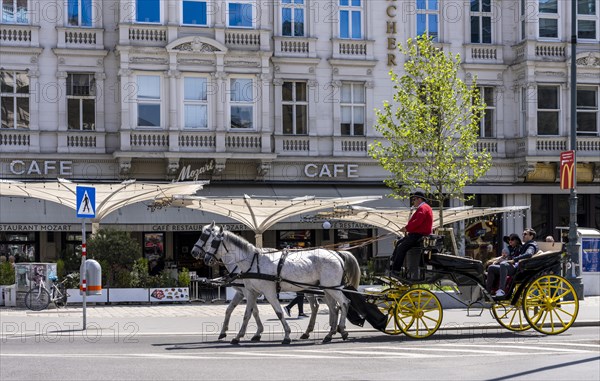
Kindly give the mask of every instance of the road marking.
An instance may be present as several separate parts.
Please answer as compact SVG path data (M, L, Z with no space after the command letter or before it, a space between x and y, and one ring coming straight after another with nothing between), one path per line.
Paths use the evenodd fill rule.
M547 346L537 346L517 345L513 345L501 344L502 349L508 348L517 349L534 350L543 352L544 351L553 350L551 351L565 352L580 353L587 352L589 351L582 350L572 349L553 347L548 348ZM480 347L489 348L491 344L438 344L442 346L463 347ZM562 344L559 345L562 346Z

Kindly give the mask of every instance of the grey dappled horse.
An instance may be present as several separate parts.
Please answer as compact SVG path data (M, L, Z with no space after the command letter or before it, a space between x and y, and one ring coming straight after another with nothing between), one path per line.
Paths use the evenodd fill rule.
M344 286L358 287L360 276L360 269L355 257L348 251L335 251L317 248L290 252L281 268L280 277L285 280L280 283L282 292L290 291L296 292L312 286L324 290L324 299L329 308L329 320L330 330L322 342L329 342L338 330L345 340L348 335L345 326L346 315L349 307L349 302L340 289ZM268 251L259 249L244 239L212 223L203 227L201 236L191 252L196 259L203 255L207 265L219 259L229 272L256 273L273 276L277 276L277 268L283 251ZM247 303L242 326L238 334L232 341L235 345L244 336L249 319L256 306L257 297L262 293L271 305L283 325L285 334L283 344L289 344L291 330L284 317L282 308L277 297L276 281L267 279L242 278ZM317 315L311 304L311 318L308 329L301 338L307 338L313 327ZM338 321L338 305L341 315Z

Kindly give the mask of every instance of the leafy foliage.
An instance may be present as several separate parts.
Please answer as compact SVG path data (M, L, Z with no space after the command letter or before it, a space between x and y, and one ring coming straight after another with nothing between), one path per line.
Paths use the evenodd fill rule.
M127 285L128 288L131 283L131 276L130 272L136 259L141 257L142 251L140 244L135 239L131 238L127 232L111 229L100 229L97 233L90 238L87 246L89 257L97 260L103 267L103 272L107 271L107 283L109 287L115 287L118 285Z
M178 285L181 287L189 287L191 280L190 274L188 269L184 267L179 271L178 276Z
M11 263L7 261L0 263L0 285L11 285L15 283L15 270Z
M485 108L475 84L468 86L458 76L460 57L446 54L435 46L430 38L422 36L407 41L407 47L399 47L400 52L407 57L404 67L405 74L400 75L390 72L394 90L393 103L385 101L382 110L377 110L377 122L375 127L383 136L383 141L377 141L369 147L369 154L391 173L391 177L385 181L397 198L406 198L414 190L422 190L441 205L448 199L464 199L463 188L485 174L491 166L491 155L484 150L478 152L477 143L480 120ZM443 208L440 208L440 226L443 225Z

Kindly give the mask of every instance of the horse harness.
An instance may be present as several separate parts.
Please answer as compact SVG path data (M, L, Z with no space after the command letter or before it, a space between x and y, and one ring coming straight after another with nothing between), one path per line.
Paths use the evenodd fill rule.
M257 279L270 281L274 281L276 284L276 292L280 294L281 288L281 283L286 282L298 286L304 286L313 287L317 285L288 280L281 278L281 271L289 253L289 249L285 248L283 250L277 266L277 271L276 275L273 275L261 273L260 266L258 258L259 252L255 251L251 262L248 271L239 273L229 278L231 282L237 279ZM225 251L229 253L229 251L223 242L223 235L214 237L211 243L211 247L204 253L217 261L223 262L216 257L216 253L222 243ZM202 249L208 239L213 233L202 232L200 239L201 245L196 244L193 246ZM321 287L319 288L336 289L343 286L341 283L339 286ZM334 251L338 256L342 263L342 268L344 265L343 259L339 255L338 251ZM250 272L255 262L257 272ZM233 271L234 272L237 268L237 264Z

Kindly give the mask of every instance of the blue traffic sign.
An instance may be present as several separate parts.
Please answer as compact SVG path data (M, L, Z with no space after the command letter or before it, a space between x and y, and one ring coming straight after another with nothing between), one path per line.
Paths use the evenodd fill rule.
M76 205L77 217L82 218L96 218L96 202L95 204L96 188L91 187L76 186Z

